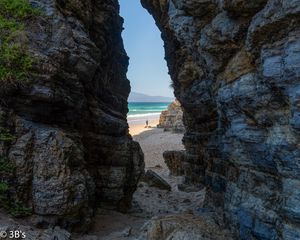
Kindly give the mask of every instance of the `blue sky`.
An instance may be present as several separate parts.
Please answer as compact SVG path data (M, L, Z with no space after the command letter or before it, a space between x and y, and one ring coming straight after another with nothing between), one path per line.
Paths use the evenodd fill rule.
M153 95L157 95L173 97L173 91L169 86L171 82L164 56L163 42L160 36L160 32L157 27L152 17L141 5L139 0L119 0L121 10L120 14L124 19L124 27L125 29L122 34L126 51L130 59L127 76L131 83L132 91Z

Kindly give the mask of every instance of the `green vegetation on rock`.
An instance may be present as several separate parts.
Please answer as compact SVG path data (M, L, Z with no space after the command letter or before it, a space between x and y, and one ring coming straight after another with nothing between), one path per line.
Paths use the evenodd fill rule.
M2 207L7 210L9 209L9 204L10 202L8 196L9 186L6 182L0 181L0 207Z
M24 84L29 78L32 67L33 60L29 53L26 50L26 44L22 43L22 41L18 41L18 36L24 35L24 22L28 19L34 16L39 14L39 10L35 9L29 4L28 0L0 0L0 72L0 83L4 89L13 86L18 86Z
M1 182L0 180L0 207L2 207L8 211L12 216L17 217L23 217L30 216L32 213L32 209L25 207L23 203L19 201L11 201L11 199L9 197L9 185L5 182Z
M10 89L19 86L23 86L29 80L32 69L33 59L26 46L28 41L26 36L25 27L26 24L31 18L40 14L39 10L35 9L30 5L28 0L0 0L0 80L1 90ZM27 216L31 214L32 210L25 207L23 203L11 195L14 192L12 188L9 184L14 175L15 165L10 162L8 158L0 156L0 207L4 208L12 215L16 217ZM0 142L7 142L15 140L15 136L10 133L9 129L0 126Z
M0 208L2 208L9 212L12 216L17 217L24 217L28 216L32 214L32 209L25 207L25 206L22 202L18 200L12 199L11 195L11 191L14 192L12 188L8 183L14 178L15 172L15 168L16 168L15 164L10 161L7 157L0 156Z
M21 203L23 202L13 202L10 206L8 210L8 211L12 216L17 217L23 217L30 216L32 213L32 209L24 207L25 206Z
M0 182L0 195L4 194L4 192L5 194L7 190L8 192L9 187L7 183L3 182Z
M0 141L5 141L3 142L11 141L15 140L15 136L14 136L10 133L9 132L7 129L3 128L0 127Z
M10 162L6 157L0 157L0 174L2 175L6 173L12 173L14 171L15 167L15 165Z
M28 0L0 0L0 10L1 14L7 15L12 17L15 18L23 19L39 14L39 10L37 9L32 8Z

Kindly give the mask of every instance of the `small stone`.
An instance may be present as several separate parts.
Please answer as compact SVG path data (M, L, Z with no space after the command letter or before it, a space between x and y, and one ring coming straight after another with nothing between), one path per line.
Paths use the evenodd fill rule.
M148 170L142 178L143 178L142 180L148 183L150 187L155 187L160 189L165 190L171 191L171 186L161 177L158 174L151 170Z

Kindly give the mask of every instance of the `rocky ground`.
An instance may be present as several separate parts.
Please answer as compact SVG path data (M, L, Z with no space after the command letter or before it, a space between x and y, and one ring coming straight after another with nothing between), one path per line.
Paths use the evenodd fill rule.
M89 237L85 236L87 240L92 236L96 239L147 239L142 232L147 231L147 227L153 217L162 217L169 214L183 213L188 214L196 213L202 206L204 195L204 190L190 193L179 191L177 186L183 181L182 177L170 176L166 165L163 158L163 153L166 149L173 150L177 150L184 149L181 142L182 134L175 134L168 132L164 132L163 129L153 129L135 136L134 140L139 142L145 155L145 171L150 169L156 173L166 181L171 187L171 191L160 189L156 187L152 187L142 179L138 185L138 189L133 196L133 206L131 210L128 214L119 213L112 210L106 210L102 209L98 211L96 220ZM82 235L77 238L82 240Z
M133 206L129 213L124 214L108 208L102 208L97 211L93 226L87 234L71 234L64 230L59 228L44 230L40 230L36 228L28 227L26 221L17 221L12 219L3 212L0 215L0 225L1 229L7 230L15 226L15 229L21 229L29 236L27 239L43 239L48 240L57 238L59 240L71 239L80 240L112 240L122 239L126 240L135 239L166 239L172 235L175 239L182 239L183 236L189 239L212 239L204 237L213 235L212 228L219 228L216 224L216 219L213 214L202 208L205 194L205 189L194 189L186 191L182 191L177 188L183 181L183 176L172 176L164 162L163 155L164 150L183 150L181 142L182 134L176 134L169 132L164 132L163 129L154 129L136 136L134 139L140 143L145 155L146 171L150 170L159 175L171 188L171 190L164 190L157 187L152 187L150 183L143 177L139 183L137 191L133 194ZM220 231L220 236L228 237L228 233ZM203 221L203 215L212 217ZM217 236L213 239L226 239ZM162 226L162 229L158 229L157 225Z
M105 240L118 239L130 240L131 239L147 239L152 240L171 239L231 239L229 234L217 225L218 220L214 214L202 208L205 195L205 189L192 189L187 192L178 190L178 186L183 183L183 177L179 176L171 176L163 158L163 153L166 149L173 150L181 150L183 147L181 142L182 134L177 134L165 132L161 129L154 129L143 133L134 137L134 140L139 142L145 154L145 163L146 171L151 170L156 173L172 187L170 191L151 186L143 179L139 182L137 191L133 194L133 206L131 210L127 215L110 210L99 210L97 216L94 227L89 236L78 236L78 239L101 239ZM216 234L216 229L219 229ZM203 217L205 214L205 221Z
M196 211L202 206L204 195L204 191L199 191L188 193L178 190L178 184L182 184L183 180L182 176L171 176L163 158L163 152L166 150L180 150L184 148L181 142L183 135L165 132L161 129L153 129L153 130L143 133L133 138L140 143L145 155L145 164L146 170L150 169L158 174L171 186L171 191L162 190L153 187L149 187L147 183L141 181L133 197L135 205L140 211L139 215L150 217L162 214Z

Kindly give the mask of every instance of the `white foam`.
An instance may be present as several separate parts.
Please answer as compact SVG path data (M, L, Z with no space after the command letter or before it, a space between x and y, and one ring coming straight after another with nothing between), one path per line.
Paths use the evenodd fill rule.
M146 114L142 114L128 115L127 118L129 119L140 118L154 116L158 116L161 114L159 113L144 113Z

